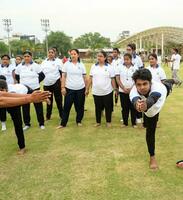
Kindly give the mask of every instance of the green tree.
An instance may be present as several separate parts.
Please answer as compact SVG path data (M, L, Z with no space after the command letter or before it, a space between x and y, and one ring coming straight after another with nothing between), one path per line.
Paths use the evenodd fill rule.
M34 54L34 43L30 41L26 40L14 40L10 42L11 48L11 49L13 56L17 56L15 55L21 54L25 51L28 50L32 51Z
M38 43L34 45L34 57L39 58L44 58L46 56L44 44L42 43Z
M8 54L8 47L4 42L0 42L0 55L4 54Z
M68 51L68 50L72 48L72 37L70 37L63 32L57 31L58 32L54 32L52 31L48 36L48 46L51 47L57 47L59 51L62 55L67 55ZM45 45L45 40L44 43Z
M183 52L183 44L171 42L168 42L164 48L164 52L166 55L170 55L171 53L172 48L177 48L178 49L180 54L182 54Z
M111 42L109 38L103 37L100 33L94 32L96 33L90 33L92 32L79 36L81 37L76 38L73 44L74 47L77 48L88 48L92 50L93 51L95 51L97 49L101 49L107 47L107 48L111 47Z

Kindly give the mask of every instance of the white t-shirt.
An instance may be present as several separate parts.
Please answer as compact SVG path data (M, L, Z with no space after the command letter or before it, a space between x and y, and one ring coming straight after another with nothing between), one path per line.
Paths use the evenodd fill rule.
M167 95L167 90L166 88L162 83L158 82L152 81L152 84L150 89L149 96L153 93L156 93L161 96L160 97L154 105L153 105L145 112L143 113L148 117L153 117L157 114L159 113L163 106L165 102ZM137 90L136 86L134 85L130 93L130 99L133 104L133 100L137 97L139 97L143 99L146 99L146 97L140 94L139 93Z
M67 61L63 66L62 72L66 74L66 82L65 84L66 88L73 90L79 90L84 88L85 87L85 83L84 80L83 75L86 75L86 71L85 67L83 63L79 63L79 61L76 65L69 61Z
M8 92L12 93L23 94L27 94L28 93L28 89L25 85L21 84L8 84Z
M172 62L172 68L177 70L180 69L180 65L181 57L179 54L173 54L171 58L171 60L175 60Z
M60 71L62 71L63 64L61 60L60 59L50 60L47 59L43 61L41 65L42 71L43 72L45 76L44 81L44 85L46 86L50 86L56 83L56 81L60 78L61 74L60 76Z
M132 57L132 64L137 67L139 68L143 67L143 63L141 57L137 55L133 56Z
M166 79L166 75L164 69L160 66L158 65L156 68L149 66L147 68L151 73L152 74L152 78L154 81L161 82L161 81Z
M122 59L120 58L116 58L118 59L113 59L112 64L114 67L115 69L118 65L122 65L123 63Z
M0 75L2 75L6 77L6 80L7 84L14 84L13 73L13 72L15 69L16 68L12 65L9 65L8 67L4 66L3 68L1 64L0 67Z
M39 88L40 87L39 80L39 74L41 71L41 66L33 62L33 63L26 65L27 64L22 64L18 65L18 66L15 71L15 75L16 74L20 76L20 83L29 87L34 90Z
M127 88L132 88L133 84L134 86L134 82L132 78L132 77L135 71L138 70L138 67L131 65L133 66L127 67L124 65L120 65L116 68L115 72L116 76L120 76L120 80L124 87ZM124 91L120 86L119 88L119 92L124 92Z
M104 96L110 94L113 90L111 79L115 77L115 73L114 66L107 64L103 66L102 67L97 64L93 64L90 71L90 75L92 78L92 94L95 95L100 96Z

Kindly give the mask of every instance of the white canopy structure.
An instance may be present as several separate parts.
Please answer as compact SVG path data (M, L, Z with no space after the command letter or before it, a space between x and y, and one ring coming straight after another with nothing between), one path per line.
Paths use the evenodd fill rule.
M127 38L123 39L119 39L116 43L121 49L125 49L127 44L131 43L135 43L138 51L142 51L144 49L146 50L153 47L157 50L155 51L158 52L158 49L161 49L161 53L162 59L164 56L164 48L168 43L183 44L183 28L173 27L156 27L158 28L154 28L143 31L133 35Z

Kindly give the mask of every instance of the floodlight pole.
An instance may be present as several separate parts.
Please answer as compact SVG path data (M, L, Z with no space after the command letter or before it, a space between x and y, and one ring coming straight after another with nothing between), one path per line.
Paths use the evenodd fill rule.
M50 29L50 26L49 19L41 19L41 23L42 29L45 33L45 37L46 47L46 53L48 53L48 33Z
M12 30L11 24L12 26L11 21L11 19L4 19L2 20L3 22L4 28L7 33L8 38L7 36L8 41L8 45L9 53L10 59L11 57L11 52L10 37L10 33Z

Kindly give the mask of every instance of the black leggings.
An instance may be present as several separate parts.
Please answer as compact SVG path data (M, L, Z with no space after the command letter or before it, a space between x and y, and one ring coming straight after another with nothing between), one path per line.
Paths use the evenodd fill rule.
M58 79L55 84L54 84L50 86L44 86L44 90L46 91L50 91L52 93L50 99L51 103L49 106L47 103L47 107L46 118L49 119L51 118L53 103L53 94L56 102L57 108L58 109L60 118L62 118L62 114L63 110L62 105L62 99L61 88L61 84L60 79Z
M122 116L124 125L126 125L127 127L128 123L129 113L131 114L131 121L132 125L136 125L136 111L133 105L130 100L129 95L129 94L124 93L120 92L120 98L122 110Z
M81 123L82 120L84 116L84 112L85 96L85 88L84 88L80 90L73 90L66 88L66 95L64 99L64 107L62 117L61 125L65 127L66 126L68 121L71 108L74 102L74 105L76 113L76 123Z
M7 117L6 116L6 110L8 109L4 108L0 108L0 120L1 122L5 122Z
M157 123L159 115L159 113L153 117L149 118L151 117L147 117L144 113L144 123L146 130L146 141L148 149L148 151L150 155L150 156L154 156L155 154L155 135Z
M144 113L144 126L146 129L146 140L148 148L148 149L150 156L154 156L155 154L155 135L158 119L159 121L159 113L157 114L153 117L147 117ZM173 83L174 81L171 79L167 79L169 80L164 81L164 84L167 90L167 96L169 95L172 89Z
M43 108L43 103L41 102L39 103L34 103L34 106L36 111L37 119L39 123L39 126L44 125L44 121ZM30 104L26 104L22 106L23 114L23 116L24 124L28 126L32 125L30 123L31 118L30 115ZM34 91L32 90L30 93L31 93ZM40 89L35 89L38 90Z
M119 97L118 93L115 93L115 104L119 103L118 102L118 97ZM116 87L118 88L119 87L117 81L115 77Z
M25 146L25 142L23 130L22 126L22 122L21 111L20 106L17 107L7 108L8 113L9 113L14 124L15 133L18 140L18 145L20 149L23 149Z
M107 95L103 96L101 96L93 95L94 98L95 108L96 121L97 123L101 123L101 115L104 108L105 110L106 122L109 123L111 122L112 115L113 109L113 92Z

